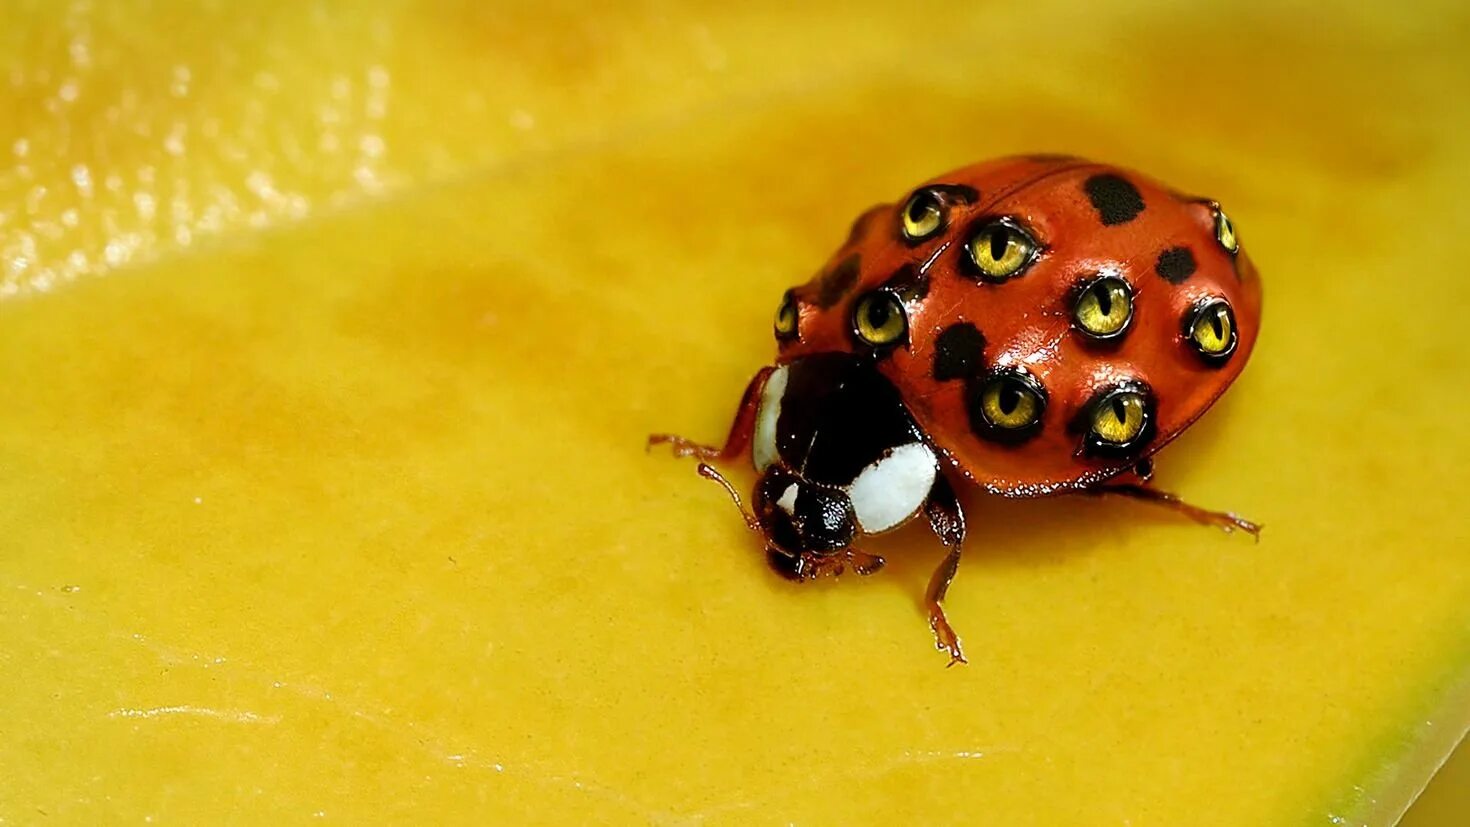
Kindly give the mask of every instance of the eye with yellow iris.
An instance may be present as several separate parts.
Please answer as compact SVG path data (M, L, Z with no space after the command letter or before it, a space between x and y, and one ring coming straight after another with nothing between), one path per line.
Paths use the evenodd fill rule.
M926 240L941 231L945 225L944 205L938 194L934 190L926 188L918 191L912 195L902 210L902 231L905 241L916 242Z
M788 340L796 337L798 330L798 310L796 300L789 290L783 297L774 318L774 329L777 340Z
M1211 298L1202 301L1194 306L1186 317L1185 335L1196 352L1209 362L1218 363L1227 360L1235 349L1238 338L1233 310L1224 298Z
M1095 455L1126 454L1142 446L1151 436L1153 425L1152 401L1146 390L1140 386L1128 384L1102 392L1086 409L1087 433L1085 451Z
M1133 317L1133 303L1132 290L1126 281L1116 276L1107 275L1099 277L1084 285L1077 295L1073 310L1073 322L1076 327L1091 338L1102 340L1118 338L1126 331Z
M902 241L912 246L935 237L948 227L951 208L960 205L972 204L980 197L977 191L967 185L938 183L926 186L914 192L905 203L900 212L900 230Z
M1233 255L1238 252L1239 246L1238 238L1233 223L1218 205L1215 208L1215 228L1218 242L1228 252Z
M1035 259L1038 251L1037 244L1028 233L1012 220L1003 218L983 223L971 237L966 247L968 261L985 281L1001 282L1020 275Z
M907 319L901 302L895 294L880 290L868 294L861 298L854 308L852 323L853 329L859 339L867 345L878 347L894 345L902 341L907 333Z
M972 427L977 432L999 442L1016 442L1033 435L1040 427L1047 400L1044 389L1033 377L1024 372L1007 370L992 375L974 387L968 400Z

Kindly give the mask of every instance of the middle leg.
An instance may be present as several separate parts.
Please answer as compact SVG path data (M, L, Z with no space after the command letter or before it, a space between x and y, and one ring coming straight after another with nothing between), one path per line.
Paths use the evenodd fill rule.
M932 574L926 592L925 601L929 614L930 624L936 639L936 648L950 655L949 666L959 663L967 663L959 637L948 621L942 604L950 584L957 573L965 531L964 515L953 489L946 477L940 474L925 506L931 528L948 550L948 554Z

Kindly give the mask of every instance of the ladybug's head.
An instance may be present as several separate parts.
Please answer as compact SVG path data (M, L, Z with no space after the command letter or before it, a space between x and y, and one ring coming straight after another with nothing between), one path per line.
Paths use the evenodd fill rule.
M860 534L885 532L900 525L920 511L938 476L938 461L891 383L878 372L872 359L850 353L826 353L803 357L773 369L762 388L752 442L752 458L761 475L754 492L753 505L780 572L800 579L799 560L834 555L848 548Z
M769 545L773 564L786 575L781 566L789 561L793 569L804 555L829 556L849 547L858 535L858 522L851 498L840 488L810 481L783 467L773 465L759 478L753 498L755 511Z

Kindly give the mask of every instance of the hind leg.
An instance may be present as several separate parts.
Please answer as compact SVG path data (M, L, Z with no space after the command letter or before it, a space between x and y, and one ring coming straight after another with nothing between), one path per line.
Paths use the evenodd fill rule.
M1200 524L1217 527L1228 533L1239 530L1251 535L1258 541L1263 526L1231 512L1209 510L1189 503L1174 494L1156 489L1146 484L1125 483L1101 486L1094 492L1099 495L1118 495L1168 508Z

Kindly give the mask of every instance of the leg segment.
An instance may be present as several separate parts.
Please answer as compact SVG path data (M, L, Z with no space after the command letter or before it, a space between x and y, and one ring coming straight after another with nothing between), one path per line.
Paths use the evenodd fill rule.
M752 438L761 395L767 379L774 369L768 366L760 370L747 385L724 446L720 448L701 444L682 437L670 434L652 434L648 439L647 448L662 444L670 444L676 457L694 456L703 462L710 461L727 462L736 459L748 449Z
M1254 536L1258 542L1262 526L1230 512L1213 511L1189 504L1172 493L1164 492L1145 485L1124 483L1101 486L1094 492L1099 495L1114 494L1167 507L1200 524L1218 527L1228 533L1239 530Z
M882 568L886 562L883 557L851 548L845 549L839 553L830 555L820 555L809 553L790 555L773 547L767 547L767 560L772 569L783 578L797 582L803 582L829 576L833 577L841 575L848 567L857 575L864 576L874 573Z
M932 630L936 639L936 648L950 655L950 667L956 663L966 663L960 640L948 621L942 606L947 590L957 571L965 534L965 522L963 512L948 480L941 474L936 481L925 508L931 528L948 550L948 554L933 573L926 591L925 602Z
M761 531L761 527L755 515L751 514L745 507L739 494L732 484L712 466L701 461L696 469L700 476L713 481L724 489L742 515L748 527L754 531Z
M727 462L736 459L748 449L754 429L761 394L767 378L774 369L766 366L748 383L723 448L708 446L672 434L653 434L648 438L647 449L662 444L670 444L676 457L696 457L699 461L697 471L699 475L721 485L740 511L748 527L756 532L762 530L757 518L746 509L737 491L725 477L709 463L713 461Z

